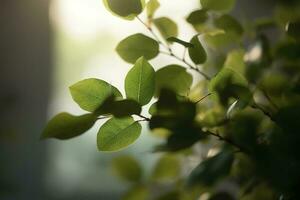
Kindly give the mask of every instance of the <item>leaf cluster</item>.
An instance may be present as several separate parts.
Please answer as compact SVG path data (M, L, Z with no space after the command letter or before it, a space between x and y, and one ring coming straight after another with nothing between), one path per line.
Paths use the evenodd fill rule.
M243 22L231 15L231 10L236 6L236 0L200 0L199 8L193 11L186 17L186 21L195 31L194 35L179 38L180 30L175 21L165 16L155 17L160 5L159 0L103 0L104 4L111 13L125 20L137 20L143 25L151 36L141 33L137 33L122 40L116 47L117 54L126 62L133 64L125 79L125 95L112 85L102 80L92 78L81 81L70 87L72 98L87 113L77 117L67 113L58 114L50 121L42 134L42 138L68 139L81 135L92 127L99 120L107 119L98 131L97 144L99 151L119 151L134 143L140 135L142 130L141 122L148 122L152 134L163 138L163 142L152 151L162 154L150 177L143 178L142 168L134 158L127 156L116 158L113 163L113 169L119 177L131 183L132 187L123 198L127 200L141 199L184 200L203 198L214 200L220 199L265 200L281 199L292 200L300 198L299 188L300 184L300 137L298 133L300 126L300 8L298 1L274 1L275 6L274 15L267 18ZM166 66L151 66L151 60L161 55L168 56L175 61ZM220 189L229 182L234 184L237 192L233 194ZM173 52L173 45L178 45L182 48L183 57ZM191 166L187 162L187 158L196 158L197 163ZM146 105L150 105L149 114L144 114ZM146 19L141 18L142 11L146 9ZM157 184L160 189L154 189ZM203 150L200 154L199 147Z

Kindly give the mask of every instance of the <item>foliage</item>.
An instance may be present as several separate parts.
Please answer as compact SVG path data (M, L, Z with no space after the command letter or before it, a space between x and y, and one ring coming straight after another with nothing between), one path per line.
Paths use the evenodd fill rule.
M88 113L78 117L67 113L60 113L50 121L42 134L42 138L68 139L81 135L93 126L97 120L109 119L99 128L97 142L99 151L118 151L135 142L141 134L141 123L147 122L153 134L162 137L165 141L152 151L162 153L150 176L143 174L142 168L134 158L127 156L117 157L113 163L113 169L118 176L132 184L132 188L124 196L125 200L143 199L180 200L206 199L215 200L237 199L248 200L267 199L296 200L300 198L300 153L299 149L300 137L298 133L300 126L300 8L298 0L278 0L273 2L275 6L274 15L267 18L241 22L230 14L235 5L236 0L200 0L200 7L192 11L186 20L195 30L195 35L185 36L188 41L178 38L180 29L172 19L162 16L156 18L156 12L160 5L159 0L103 0L104 4L111 13L126 20L138 19L153 37L138 33L127 37L117 45L116 51L125 62L134 63L125 80L126 98L113 86L102 80L94 79L83 80L70 87L71 94L75 102ZM163 67L159 66L153 67L148 61L162 54L169 56L178 62ZM184 53L183 57L177 55L171 48L174 43L181 45ZM150 117L143 115L142 108L152 102L149 111ZM195 74L203 77L199 82L192 85ZM147 13L144 21L140 15L145 8ZM188 162L193 158L197 161L197 165ZM229 183L235 187L233 193L228 186ZM203 152L199 153L199 146L203 148Z

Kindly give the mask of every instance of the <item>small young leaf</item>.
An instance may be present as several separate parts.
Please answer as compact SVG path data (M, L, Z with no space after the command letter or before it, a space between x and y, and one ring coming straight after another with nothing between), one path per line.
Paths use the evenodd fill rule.
M87 111L92 112L96 111L106 99L107 98L112 95L116 96L118 98L122 97L122 96L118 89L113 86L102 80L91 78L90 79L86 79L79 82L71 86L70 85L70 90L73 100L83 109Z
M130 36L121 41L116 48L116 50L120 57L125 61L131 63L135 63L137 59L143 56L148 60L152 59L158 55L159 53L159 46L158 42L151 38L142 34L138 33Z
M152 19L156 11L160 6L160 2L159 4L158 0L149 0L149 1L146 6L147 14L148 18L151 19Z
M168 40L166 41L178 43L182 45L187 48L192 47L194 47L194 45L188 42L186 42L175 37L171 37L166 39Z
M206 61L207 57L207 55L203 47L198 38L198 34L191 39L190 43L194 45L194 47L191 47L188 49L189 55L192 61L196 64L202 64Z
M155 91L156 89L155 96L159 95L161 89L166 88L171 90L181 95L186 95L188 92L191 86L193 79L192 75L187 72L185 68L178 65L169 65L167 66L162 68L157 71L155 77L155 85L156 83Z
M145 5L145 1L143 0L103 0L103 2L106 8L115 15L123 18L128 20L132 20L136 16L142 12Z
M100 129L98 133L97 140L97 144L99 151L118 151L125 148L135 142L140 135L141 131L141 126L139 123L134 121L132 117L127 117L129 118L125 118L119 119L113 118L109 120L105 123L103 125Z
M43 132L41 137L42 139L49 138L54 138L64 140L72 138L78 136L82 134L88 130L93 126L97 119L96 115L91 114L87 114L79 116L74 116L68 113L60 113L50 120L47 125Z
M132 157L127 155L123 155L115 158L112 160L112 169L115 174L116 175L120 178L125 181L132 182L137 182L141 180L142 176L142 169L140 165L137 160Z
M162 18L157 18L153 20L154 25L155 25L161 34L164 39L167 39L171 37L177 37L178 35L178 29L177 25L174 21L169 18L165 17L160 17Z
M236 0L200 0L200 1L202 8L214 11L218 11L227 12L231 11L234 7L236 2Z
M149 103L153 96L155 87L155 72L153 68L145 58L141 57L137 61L134 66L128 73L125 80L125 89L127 98L132 99L136 101L141 105L145 105Z

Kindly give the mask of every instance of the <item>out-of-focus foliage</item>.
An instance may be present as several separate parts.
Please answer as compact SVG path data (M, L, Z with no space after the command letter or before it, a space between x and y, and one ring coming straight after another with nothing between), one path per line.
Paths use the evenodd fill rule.
M230 13L236 5L236 0L199 0L200 6L191 11L186 20L196 32L189 36L190 40L186 41L178 38L179 28L175 22L165 16L155 16L160 4L158 0L143 1L139 0L104 0L104 4L111 13L127 20L138 18L153 37L138 33L122 40L117 46L116 51L125 62L134 63L125 80L126 95L122 95L117 88L102 80L94 79L87 79L79 82L70 87L72 97L77 104L88 113L79 116L63 113L56 116L49 122L43 133L42 138L68 139L81 135L94 125L97 120L109 119L99 128L97 142L99 151L118 151L135 142L141 133L141 123L148 122L152 134L165 140L153 150L161 155L150 174L144 173L139 162L129 156L116 157L112 164L112 168L116 175L132 186L123 197L124 200L192 200L200 199L217 200L237 199L246 200L300 200L300 137L298 133L300 129L300 4L298 0L274 0L274 14L266 18L249 21L236 18ZM148 62L162 53L179 60L181 64L171 63L166 66L153 66ZM184 56L178 55L171 48L175 42L183 49ZM142 112L142 108L150 103L149 115ZM145 20L140 15L145 7L147 14ZM197 75L203 78L193 85L193 80L198 80Z

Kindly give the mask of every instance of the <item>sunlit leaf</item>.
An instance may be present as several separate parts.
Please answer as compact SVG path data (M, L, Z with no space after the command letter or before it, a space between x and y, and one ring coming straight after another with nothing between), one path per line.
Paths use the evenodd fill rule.
M123 149L136 141L136 139L140 136L141 130L141 125L137 122L134 121L133 118L129 117L130 118L125 118L119 119L113 118L109 120L105 123L103 125L100 129L98 133L97 140L97 144L99 151L117 151Z
M70 85L70 90L73 100L83 109L87 111L92 112L96 111L99 107L109 96L113 95L119 98L122 97L122 96L118 89L103 80L91 78L90 79L86 79L79 82L71 86Z
M142 105L145 105L149 103L152 98L154 94L155 86L155 72L153 68L145 58L141 57L142 58L138 59L134 66L128 73L125 80L125 89L127 98L132 99L136 101Z
M189 47L188 49L189 55L192 61L196 64L202 64L206 61L207 57L206 51L204 49L202 45L199 40L198 35L196 35L191 39L190 43L193 44L193 47Z
M86 132L87 131L93 126L97 119L97 116L96 116L92 114L87 114L79 116L75 116L68 113L60 113L51 119L48 123L42 134L41 138L43 139L50 138L54 138L63 140L72 138L80 135Z
M155 83L156 85L155 90L156 90L155 94L157 95L159 94L161 89L166 88L172 90L178 94L182 95L186 95L188 92L191 86L193 80L192 75L188 73L184 67L177 65L168 65L158 70L155 75Z
M142 12L145 5L145 0L103 0L103 2L106 8L115 15L123 18L128 20L132 20L136 16Z
M125 181L134 182L138 182L141 180L142 176L142 169L139 163L133 157L125 155L121 156L119 156L113 159L112 162L112 169L115 174L116 175L120 178Z
M151 38L142 34L138 33L130 36L121 41L116 48L116 50L120 57L127 62L131 63L135 63L137 59L143 56L144 57L148 60L155 58L159 53L159 46L158 42Z
M149 0L149 1L146 6L147 11L147 15L149 19L153 18L154 15L157 10L160 6L160 2L159 4L158 0Z
M174 21L169 18L165 17L161 17L153 20L153 22L156 27L159 31L165 40L171 37L177 37L178 35L178 29L177 25Z

